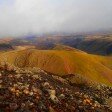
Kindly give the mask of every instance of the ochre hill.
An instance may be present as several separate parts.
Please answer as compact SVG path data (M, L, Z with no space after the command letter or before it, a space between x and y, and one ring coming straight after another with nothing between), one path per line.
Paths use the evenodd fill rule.
M92 80L97 82L102 83L109 85L112 85L112 57L99 56L95 55L88 54L84 52L79 51L74 49L74 50L67 51L69 50L44 50L28 49L30 50L11 51L3 53L0 54L0 60L1 62L6 61L19 67L38 67L42 69L51 73L57 74L61 76L63 76L67 74L79 74L84 76Z

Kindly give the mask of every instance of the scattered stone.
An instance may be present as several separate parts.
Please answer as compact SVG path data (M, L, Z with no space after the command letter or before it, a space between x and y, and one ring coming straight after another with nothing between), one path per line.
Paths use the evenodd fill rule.
M56 91L54 90L48 90L50 97L50 98L54 103L58 103L59 101L57 97L56 96Z
M13 67L11 64L9 67L6 63L2 65L2 68L0 65L0 111L5 112L56 112L111 112L112 108L112 87L109 87L105 85L99 85L99 83L96 87L84 85L80 86L78 85L71 86L71 83L65 79L61 77L57 76L53 76L52 74L47 73L39 68L32 68L34 69L28 68L30 69L19 68Z
M64 99L65 99L65 95L64 94L60 94L59 98Z

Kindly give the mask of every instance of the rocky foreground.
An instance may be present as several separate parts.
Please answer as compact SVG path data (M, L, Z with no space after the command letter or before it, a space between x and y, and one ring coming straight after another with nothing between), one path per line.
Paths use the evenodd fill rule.
M60 77L47 73L44 71L40 69L34 68L30 69L22 69L14 67L10 67L7 65L3 65L5 66L0 66L0 112L112 112L112 88L102 85L98 85L95 87L84 85L71 85L69 81Z

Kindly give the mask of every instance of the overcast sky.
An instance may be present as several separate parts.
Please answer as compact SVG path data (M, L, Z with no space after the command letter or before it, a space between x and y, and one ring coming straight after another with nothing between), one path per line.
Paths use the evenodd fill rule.
M75 32L84 32L101 30L106 29L106 30L111 29L112 29L112 0L0 0L0 37L5 36L15 36L30 33L34 34L50 32L70 32L68 33Z

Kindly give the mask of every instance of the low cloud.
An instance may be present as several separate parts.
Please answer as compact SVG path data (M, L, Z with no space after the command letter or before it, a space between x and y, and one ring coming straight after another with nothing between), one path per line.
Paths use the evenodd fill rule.
M25 34L30 33L34 34L50 32L64 32L69 33L94 31L107 30L112 28L112 0L0 0L0 36L16 36Z

